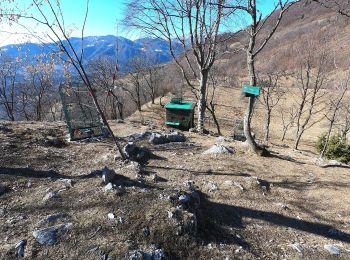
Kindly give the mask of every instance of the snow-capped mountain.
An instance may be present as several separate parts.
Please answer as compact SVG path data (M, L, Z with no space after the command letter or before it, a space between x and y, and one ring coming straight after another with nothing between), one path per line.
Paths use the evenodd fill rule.
M109 56L116 59L116 49L117 43L119 48L119 63L121 70L126 70L126 65L129 59L136 57L146 57L151 61L156 64L164 63L170 61L172 58L168 46L168 42L164 40L156 38L144 38L133 41L123 37L118 37L110 35L105 36L90 36L84 38L84 61L87 62L93 59L104 56ZM1 54L14 58L23 58L26 56L30 58L35 58L35 56L43 52L48 54L57 50L56 44L50 43L45 45L33 43L25 43L23 44L14 44L0 47ZM80 51L81 49L81 38L72 37L70 40L75 50ZM175 50L177 54L181 53L183 49L182 49L180 44L175 44ZM68 42L64 41L65 45Z

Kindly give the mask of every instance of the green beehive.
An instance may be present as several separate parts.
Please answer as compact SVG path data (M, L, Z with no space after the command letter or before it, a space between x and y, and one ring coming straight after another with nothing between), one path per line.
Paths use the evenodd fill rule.
M194 111L195 103L191 102L182 102L182 98L173 98L169 103L165 105L166 113L166 120L165 124L169 126L181 129L187 130L193 127L194 127Z

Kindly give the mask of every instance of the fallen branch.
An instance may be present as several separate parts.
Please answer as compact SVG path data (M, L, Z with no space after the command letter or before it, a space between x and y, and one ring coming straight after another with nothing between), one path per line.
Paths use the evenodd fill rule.
M316 165L322 168L336 167L345 168L350 168L350 165L348 164L342 163L338 161L334 160L326 161L319 159L316 161Z

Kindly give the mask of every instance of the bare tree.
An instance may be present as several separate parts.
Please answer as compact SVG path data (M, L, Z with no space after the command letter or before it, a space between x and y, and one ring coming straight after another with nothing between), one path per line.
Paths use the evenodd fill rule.
M295 123L295 120L297 116L297 111L296 106L292 106L291 108L286 108L282 106L281 106L279 111L281 116L282 124L282 134L281 141L284 141L287 133L289 129L293 127Z
M347 137L350 132L350 98L348 97L347 96L344 100L343 104L340 109L338 121L336 124L336 128L339 129L343 143L347 141Z
M297 150L302 136L306 130L322 120L325 117L319 117L318 119L312 120L318 114L324 111L325 107L320 102L326 93L321 89L324 87L327 77L326 69L327 71L328 58L325 51L318 55L312 51L315 46L311 46L306 46L306 56L300 58L302 59L299 70L297 73L296 77L298 81L298 92L297 96L298 108L295 124L296 128L294 144L294 149Z
M273 109L278 105L284 95L284 91L280 83L281 78L284 74L280 72L268 72L266 76L262 79L258 79L258 84L261 88L262 92L261 96L259 100L262 105L264 106L265 112L264 135L264 139L267 143L269 141L269 137L271 118Z
M125 158L124 154L119 143L119 139L114 134L105 116L96 96L91 82L84 65L84 32L89 10L89 0L86 1L86 10L81 32L81 46L79 50L74 47L69 37L70 31L66 28L65 21L61 5L59 0L55 1L47 0L32 0L29 6L33 6L35 10L32 14L23 12L21 9L16 16L15 22L20 26L26 29L31 36L45 44L48 40L52 42L56 48L52 51L56 52L59 51L61 55L59 57L70 64L74 69L86 87L90 92L95 106L102 122L108 130L112 137L122 158ZM46 28L48 31L44 37L35 32L35 28L29 28L26 24L21 22L24 20L29 20ZM11 17L12 14L8 14L7 17Z
M315 2L328 9L334 10L336 12L342 15L350 18L350 1L348 0L310 0L314 2Z
M249 16L250 24L245 30L248 36L248 42L244 49L246 52L247 68L249 83L252 86L256 86L257 82L256 70L255 65L256 59L259 54L263 50L278 28L283 17L286 12L291 6L300 1L291 1L287 0L285 1L279 0L272 11L263 19L261 11L257 7L257 0L250 0L248 1L244 1L245 4L232 6L223 6L226 8L242 10L244 12ZM265 148L258 145L252 135L251 128L251 124L256 96L249 96L246 111L244 117L244 132L247 142L253 151L262 156L270 154ZM271 29L267 29L266 23L271 20L274 19L275 23ZM264 31L265 36L258 37L263 34Z
M154 103L155 105L155 99L158 94L160 86L160 73L161 67L147 63L145 64L147 65L145 68L144 79L146 84L145 87L146 87L145 90L150 98L153 105Z
M204 128L204 121L206 106L207 81L209 73L216 59L217 53L217 45L219 41L219 31L222 20L228 15L222 11L225 0L201 0L197 1L189 0L176 1L170 0L129 0L125 22L126 25L141 30L150 35L168 40L169 46L169 50L177 65L180 69L188 85L193 88L198 92L198 119L197 128L198 132L203 132ZM178 55L178 49L186 50L183 55ZM199 85L198 89L191 79L195 79Z
M48 109L51 105L51 93L54 92L53 85L54 64L50 61L44 60L47 58L45 54L42 54L37 57L36 63L27 63L25 67L25 71L26 89L21 90L27 92L27 97L29 97L34 111L33 110L34 115L31 118L40 121L46 119L46 113Z
M17 80L18 64L14 61L8 57L0 56L0 84L1 82L0 89L0 104L4 109L7 116L10 121L15 121L16 97L17 93L16 92Z
M213 68L210 73L208 78L209 86L206 99L207 100L206 105L207 110L209 111L212 117L217 129L217 133L220 135L222 134L221 131L220 125L218 119L216 115L217 101L217 90L219 83L220 77L222 76L216 68Z
M118 66L116 62L112 58L108 57L100 57L93 60L89 63L89 74L91 75L92 79L94 85L99 88L105 98L105 107L107 102L111 97L111 109L113 117L116 118L118 117L123 120L124 118L124 95L120 87L119 72Z
M333 94L329 101L329 115L326 114L326 117L329 122L328 130L325 139L324 146L320 154L320 158L323 158L324 155L328 146L330 138L332 131L337 119L339 112L341 112L341 107L343 106L343 102L344 98L349 86L350 74L349 74L347 78L345 83L338 86L336 90L331 92L333 93ZM343 136L345 134L342 134L342 138Z

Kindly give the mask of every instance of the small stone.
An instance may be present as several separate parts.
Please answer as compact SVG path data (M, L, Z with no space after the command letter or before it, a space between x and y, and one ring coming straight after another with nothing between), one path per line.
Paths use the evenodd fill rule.
M46 245L51 246L57 243L58 239L59 238L68 232L68 230L72 227L72 223L68 223L66 224L62 224L49 227L33 231L33 235L36 240L42 245Z
M51 191L49 192L44 196L43 201L45 202L52 199L60 197L59 196L59 194L57 192Z
M20 242L19 240L15 246L15 251L16 251L15 255L17 259L23 258L25 254L25 248L27 244L27 240L20 240Z
M209 182L207 185L209 193L210 192L215 192L219 189L218 188L217 184L213 182Z
M149 227L144 227L142 230L143 233L146 237L150 235L150 231Z
M186 188L186 189L191 191L194 190L194 181L192 180L187 180L189 181L185 181L184 184Z
M173 219L175 214L173 214L175 213L171 211L167 211L167 214L169 219Z
M238 182L235 181L232 183L242 191L244 191L245 190L243 186Z
M124 224L124 220L123 217L119 216L118 217L118 223L120 224Z
M153 180L151 181L157 182L161 180L161 178L156 174L152 174L151 179Z
M225 146L221 144L216 144L204 152L202 153L205 154L232 154L236 151L233 148Z
M107 183L113 182L113 181L115 177L115 171L111 169L107 168L109 167L104 167L102 171L102 179L104 184L109 184Z
M280 207L285 210L290 208L286 205L282 203L276 203L274 204Z
M111 220L115 218L114 214L112 213L108 213L108 215L107 215L110 220L111 218Z
M0 208L0 217L5 215L7 212L6 208Z
M75 182L71 179L61 179L61 182L62 180L64 186L66 187L64 188L70 188L74 186Z
M190 196L186 195L180 195L178 199L181 204L185 204L189 202L190 200Z
M231 180L226 180L225 182L224 180L224 185L227 186L233 186L234 184L235 183Z
M294 243L293 245L292 243L292 248L296 250L297 252L302 253L303 253L305 248L304 247L304 246L299 243Z
M8 187L0 184L0 196L4 194L9 192L9 191L12 189Z
M107 185L103 187L103 191L106 192L113 191L114 187L115 186L111 183L108 183Z
M67 217L67 214L63 212L60 212L56 214L48 215L42 220L38 223L40 225L56 221L56 220Z
M129 165L125 167L131 169L138 172L141 170L141 166L138 162L132 161L131 161Z
M330 254L334 255L338 255L342 252L341 251L338 247L333 244L326 244L328 245L324 245L324 249L330 253Z

